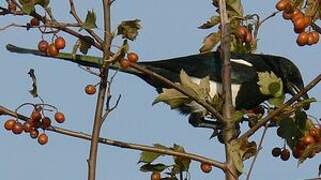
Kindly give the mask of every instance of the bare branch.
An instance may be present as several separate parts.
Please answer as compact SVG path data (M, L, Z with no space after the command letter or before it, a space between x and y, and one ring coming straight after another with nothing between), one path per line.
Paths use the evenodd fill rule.
M215 167L225 170L225 164L219 161L211 159L208 158L194 153L182 152L175 151L168 149L163 149L141 144L131 143L120 141L99 137L99 143L122 148L126 149L130 149L142 151L154 152L168 155L187 158L195 161L207 163ZM88 134L81 132L74 131L58 127L52 126L48 129L48 130L56 133L74 137L90 141L93 138ZM8 115L13 117L18 118L26 122L29 118L25 116L15 112L5 107L1 106L0 107L0 115Z

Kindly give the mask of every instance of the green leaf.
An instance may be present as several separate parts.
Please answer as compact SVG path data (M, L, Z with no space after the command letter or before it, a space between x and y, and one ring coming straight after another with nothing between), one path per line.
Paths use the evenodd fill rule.
M209 34L209 35L204 38L202 47L198 50L202 53L206 53L209 52L219 43L221 39L220 36L220 31L216 32L214 32Z
M159 94L156 98L153 103L153 105L160 102L163 102L169 105L170 105L171 109L173 109L177 108L185 103L191 102L190 98L181 93L175 89L166 89L164 88L162 93Z
M141 154L141 155L138 163L142 163L140 162L147 163L151 163L160 156L164 155L163 154L154 152L144 151ZM154 144L154 147L164 149L168 149L167 147L160 144Z
M227 6L227 10L230 11L234 11L228 14L234 14L238 16L241 16L242 18L243 14L243 9L242 5L241 0L227 0L226 2Z
M260 86L260 90L262 94L269 96L270 95L274 97L280 97L284 95L283 90L283 84L282 80L278 77L272 72L271 73L267 72L259 72L258 75L259 80L257 84Z
M233 114L233 119L235 122L239 122L243 117L245 113L241 111L235 111Z
M191 161L191 159L183 157L174 157L175 164L176 164L180 171L188 171ZM180 146L181 145L174 144L173 150L179 152L183 152L183 153L185 152L184 147Z
M118 27L117 35L122 35L122 38L124 38L128 39L132 41L135 40L138 34L138 30L141 29L140 20L138 19L134 19L136 20L132 20L122 21L121 23Z
M33 0L19 0L19 2L22 6L22 11L28 14L30 14L34 9L35 4Z
M213 27L220 23L220 16L212 16L210 19L199 27L201 29L208 29Z
M88 51L94 43L94 39L89 36L84 36L80 39L78 40L80 40L80 44L79 48L81 53L86 54L88 53Z
M140 167L140 171L145 172L152 172L156 171L161 172L167 168L170 167L160 163L156 164L152 164L148 163L146 164L145 164Z
M97 28L96 21L96 15L94 11L93 10L89 10L87 13L87 15L85 21L82 25L82 28L87 29L92 29ZM80 30L82 30L81 28Z
M270 104L276 106L281 106L279 105L283 104L284 100L285 100L285 96L283 95L284 96L270 98L269 100L268 100Z

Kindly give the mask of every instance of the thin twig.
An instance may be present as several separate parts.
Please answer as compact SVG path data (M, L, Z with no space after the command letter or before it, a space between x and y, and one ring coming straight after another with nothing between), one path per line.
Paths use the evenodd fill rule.
M126 149L130 149L142 151L154 152L173 156L181 157L193 160L195 161L207 163L222 170L226 169L225 168L225 164L222 162L215 160L210 159L206 157L194 153L182 152L174 151L170 149L159 148L152 146L145 145L141 144L131 143L115 140L99 137L99 143L109 145ZM53 126L52 126L47 130L57 133L82 139L91 141L92 137L90 135L82 132L73 131L71 130ZM6 115L21 119L22 120L26 122L29 118L21 114L15 112L7 108L0 105L0 115Z
M251 163L249 171L247 175L246 180L249 180L250 178L250 176L254 167L255 163L257 159L258 155L262 148L263 142L264 139L268 128L268 122L265 126L264 130L261 137L257 151Z

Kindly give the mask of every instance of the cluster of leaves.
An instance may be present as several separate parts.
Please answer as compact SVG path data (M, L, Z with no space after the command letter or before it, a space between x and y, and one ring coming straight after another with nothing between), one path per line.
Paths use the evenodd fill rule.
M232 52L247 53L252 52L256 50L256 38L251 38L249 41L245 42L239 32L239 27L246 27L249 31L252 37L252 30L257 27L257 19L254 20L255 16L251 15L244 16L243 8L242 5L241 0L226 0L227 7L227 11L229 18L230 31L231 49ZM219 26L217 30L209 34L204 38L202 47L200 49L200 53L205 53L210 51L219 45L221 41L221 26ZM219 14L210 17L208 21L202 24L199 28L202 29L209 29L218 26L220 23L220 18ZM217 8L216 12L219 13L218 4L217 0L212 0L212 3L216 9Z
M35 6L38 5L42 6L44 8L48 8L48 6L50 2L50 0L19 0L19 4L20 3L22 7L22 11L28 14L30 14L35 10Z
M160 156L164 156L166 154L152 152L144 151L143 151L140 156L139 163L145 163L140 167L140 171L145 172L164 172L168 177L164 178L170 180L177 180L176 175L184 172L188 172L190 166L191 160L187 158L179 157L175 157L174 155L173 160L174 162L170 164L156 163L155 162ZM166 150L171 150L184 153L185 152L184 147L180 146L181 145L174 144L173 147L167 147L163 145L159 144L154 144L154 147Z

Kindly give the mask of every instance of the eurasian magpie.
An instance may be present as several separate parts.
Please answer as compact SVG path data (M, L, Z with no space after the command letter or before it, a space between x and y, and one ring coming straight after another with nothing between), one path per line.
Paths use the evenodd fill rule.
M304 88L304 85L300 71L290 60L283 57L260 54L245 54L231 53L231 66L232 70L231 74L232 88L232 100L236 110L248 110L256 107L271 97L261 94L258 83L258 72L272 72L277 76L282 79L283 83L284 92L294 95ZM165 77L174 82L180 82L180 70L184 70L195 82L199 82L203 77L209 76L210 80L211 95L217 94L221 94L221 81L222 62L219 52L209 52L211 53L200 54L163 60L138 62L138 64ZM196 127L206 127L217 126L211 121L205 121L205 109L195 102L191 102L178 108L181 113L189 115L189 123ZM163 88L169 88L160 81L136 70L131 68L125 69L120 68L119 63L110 64L110 68L138 76L152 86L156 88L157 92L162 92ZM69 60L85 66L98 67L101 62L101 58L97 57L77 55L75 56L69 53L60 53L56 58ZM40 56L48 56L36 50L21 48L8 44L7 49L12 52L25 53L29 53ZM308 99L307 93L303 98ZM310 108L307 105L305 109Z
M246 110L254 108L271 97L262 94L257 83L258 81L258 72L272 72L277 76L282 79L284 86L284 92L294 95L304 88L304 85L300 71L291 61L285 58L277 56L258 54L241 54L233 53L231 56L231 66L232 98L233 104L237 110L245 109ZM219 52L210 52L210 53L194 55L163 60L144 62L139 62L138 64L148 69L161 75L174 82L180 82L180 72L182 69L197 83L204 77L209 76L210 80L211 95L220 94L222 93L222 89L221 85L222 79L221 75L222 67L222 62ZM190 114L189 121L194 127L206 127L211 126L209 122L204 119L206 110L195 102L191 102L180 107L177 109L184 114ZM110 67L121 71L127 73L133 74L141 78L156 89L158 93L162 92L163 88L169 88L160 81L131 68L127 69L119 69L119 66L111 65ZM304 99L308 98L308 94L305 94Z

